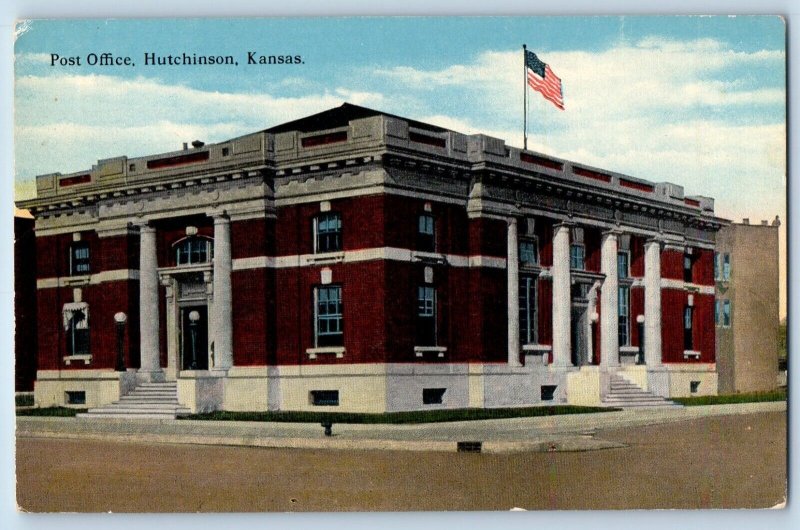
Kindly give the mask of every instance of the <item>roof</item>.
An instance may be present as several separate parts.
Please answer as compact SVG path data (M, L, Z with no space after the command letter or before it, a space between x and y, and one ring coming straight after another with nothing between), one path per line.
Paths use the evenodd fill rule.
M345 103L338 107L269 128L264 131L273 134L292 131L309 132L336 128L348 125L349 121L381 115L406 121L412 127L433 132L444 132L448 129L417 121L376 110L347 103Z

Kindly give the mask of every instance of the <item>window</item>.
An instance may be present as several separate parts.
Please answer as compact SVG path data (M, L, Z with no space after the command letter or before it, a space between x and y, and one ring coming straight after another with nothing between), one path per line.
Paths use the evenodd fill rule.
M538 252L538 242L536 238L526 238L519 241L519 261L524 266L533 266L538 265L539 261Z
M715 252L714 255L714 279L716 280L720 280L721 278L721 268L720 266L721 254Z
M542 385L540 388L540 399L543 401L551 401L554 399L554 395L557 387L557 385Z
M695 394L693 393L698 393L700 384L701 384L701 381L690 381L690 393Z
M436 331L436 293L435 288L428 286L420 286L418 289L418 304L416 334L416 346L436 346L437 342Z
M86 391L65 391L66 404L71 405L86 405Z
M629 277L629 253L626 251L622 252L618 252L617 266L618 270L618 278L624 279Z
M342 301L342 293L341 286L326 286L315 288L315 347L336 346L343 346L343 324Z
M630 286L620 286L618 289L618 338L620 347L630 345Z
M436 244L435 237L435 220L433 216L429 214L423 214L418 217L417 245L417 249L421 251L434 252Z
M312 405L317 406L339 406L339 390L312 390L310 393L310 400Z
M339 213L330 212L318 215L314 221L315 245L314 253L320 253L333 252L342 250L342 228L341 217Z
M731 304L730 300L724 300L722 303L722 326L727 328L731 326Z
M537 326L538 322L537 299L537 278L532 276L521 276L519 283L519 314L520 340L522 344L538 344Z
M721 301L719 300L715 300L715 323L716 327L721 325L720 318L720 309Z
M184 265L204 263L210 262L213 256L213 246L212 242L209 238L201 237L189 237L179 241L174 244L176 265Z
M693 280L693 262L692 255L687 253L688 254L684 254L683 267L683 278L684 282L691 283Z
M66 352L68 356L83 355L89 355L89 336L88 313L88 306L84 303L79 302L64 305L63 316L66 341Z
M686 306L684 309L684 351L693 351L693 308L690 306Z
M446 390L445 388L423 388L423 404L427 405L430 404L442 404L444 395Z
M730 281L731 269L730 254L726 253L723 254L722 273L722 281Z
M570 248L570 268L576 270L584 270L585 266L585 247L581 244L572 244Z
M90 253L88 243L84 242L78 242L72 244L70 248L70 267L71 275L82 275L90 273Z

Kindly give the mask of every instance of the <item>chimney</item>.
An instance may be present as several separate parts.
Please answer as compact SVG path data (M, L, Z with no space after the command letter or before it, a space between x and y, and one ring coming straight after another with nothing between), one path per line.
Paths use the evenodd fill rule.
M747 225L751 224L749 218L743 218L742 224Z
M184 151L188 150L188 144L187 142L183 142L183 149Z
M769 224L768 220L762 220L761 223L762 226L768 226Z

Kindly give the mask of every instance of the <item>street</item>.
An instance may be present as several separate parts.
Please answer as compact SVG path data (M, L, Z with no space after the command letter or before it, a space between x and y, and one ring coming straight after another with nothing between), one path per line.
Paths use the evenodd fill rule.
M628 447L584 452L485 454L385 451L280 449L22 438L17 441L18 505L25 511L131 512L388 511L417 510L508 510L515 506L526 509L734 508L765 508L783 501L786 488L786 412L764 412L755 414L712 417L641 427L597 431L596 438L624 443Z

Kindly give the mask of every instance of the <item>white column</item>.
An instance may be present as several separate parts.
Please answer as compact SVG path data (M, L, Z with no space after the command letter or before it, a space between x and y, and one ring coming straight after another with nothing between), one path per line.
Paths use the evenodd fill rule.
M645 303L644 314L645 318L644 329L644 350L645 362L648 367L662 365L661 308L661 272L660 261L661 245L658 240L652 240L645 243L645 275L644 279L645 289Z
M214 216L213 292L214 296L211 329L214 345L214 369L226 370L233 365L232 342L232 297L231 276L232 264L230 234L230 220L222 215Z
M605 275L601 290L601 306L600 317L601 339L601 366L610 367L615 367L619 365L619 345L618 326L619 322L618 293L619 282L618 273L618 234L614 232L606 232L603 236L601 248L601 273Z
M517 221L514 217L507 221L507 284L508 334L508 364L512 366L521 366L520 358L519 299L519 267Z
M156 229L143 224L140 228L140 260L139 269L140 303L139 319L140 325L140 352L141 368L138 372L143 380L155 380L160 379L164 376L160 366L159 313L159 303L158 294L159 284L157 266Z
M552 282L552 335L553 365L561 367L571 366L571 290L570 267L570 225L562 224L554 227L553 249Z

